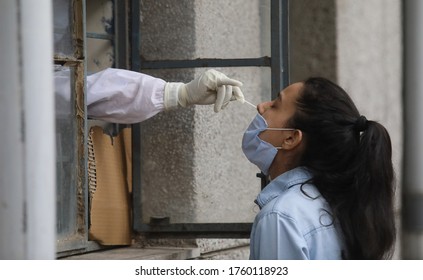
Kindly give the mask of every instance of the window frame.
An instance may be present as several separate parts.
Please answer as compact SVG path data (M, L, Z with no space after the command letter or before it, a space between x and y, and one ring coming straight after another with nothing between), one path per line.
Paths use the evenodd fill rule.
M87 223L88 219L87 194L86 180L87 176L85 168L86 154L86 123L85 80L84 41L84 27L82 20L84 16L84 0L71 0L72 11L70 24L71 28L73 53L69 55L54 54L54 63L58 65L74 68L71 75L71 91L74 115L73 120L75 135L74 141L76 150L75 154L76 158L74 164L76 168L74 171L77 206L76 213L76 232L66 237L60 238L56 241L56 253L58 256L63 252L74 250L79 250L87 247L88 233ZM60 219L59 215L56 219Z
M72 7L72 13L70 23L72 30L72 43L74 51L72 55L66 55L54 54L54 63L60 65L74 68L73 75L71 78L72 84L73 103L75 114L75 131L77 131L74 140L76 144L76 170L74 174L76 181L77 210L77 231L75 234L58 239L56 243L56 256L57 258L104 249L105 247L94 241L89 240L89 222L90 218L89 207L88 168L88 149L87 145L88 133L88 125L86 101L86 77L87 73L86 66L86 37L112 41L115 55L115 58L113 67L122 68L127 68L128 60L128 11L127 0L121 1L113 0L114 34L103 36L105 35L86 32L86 0L69 0Z

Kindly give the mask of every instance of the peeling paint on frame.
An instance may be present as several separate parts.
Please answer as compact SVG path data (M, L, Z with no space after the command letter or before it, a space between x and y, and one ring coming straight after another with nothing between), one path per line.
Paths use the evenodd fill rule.
M75 177L76 191L75 195L77 202L75 211L76 215L76 234L64 237L57 241L57 247L58 255L65 251L75 251L84 250L83 248L88 246L88 216L87 183L86 167L87 154L86 141L87 137L86 132L86 126L87 120L85 96L85 55L84 36L85 28L84 24L85 12L84 8L85 0L70 0L73 13L71 23L72 27L73 49L73 56L68 56L56 54L54 56L55 63L75 69L71 78L73 100L74 112L73 121L75 128L75 160L73 173Z
M73 22L72 20L73 28L73 36L75 45L75 58L78 59L84 59L84 23L85 11L83 7L84 7L84 0L73 0L72 4L74 13L73 14Z
M85 171L86 161L86 117L84 87L85 76L84 71L84 65L80 63L76 66L75 73L75 108L76 140L77 156L78 160L77 167L77 203L78 207L77 211L78 225L78 231L82 234L86 234L88 230L87 219L87 211L88 207L87 203L86 184L86 169Z

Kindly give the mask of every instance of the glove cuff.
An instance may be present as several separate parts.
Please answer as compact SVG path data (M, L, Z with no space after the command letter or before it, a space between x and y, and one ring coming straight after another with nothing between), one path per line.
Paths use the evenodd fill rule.
M164 106L166 110L174 109L180 105L183 107L185 107L183 103L182 105L179 99L179 91L183 89L184 83L166 83L164 91Z

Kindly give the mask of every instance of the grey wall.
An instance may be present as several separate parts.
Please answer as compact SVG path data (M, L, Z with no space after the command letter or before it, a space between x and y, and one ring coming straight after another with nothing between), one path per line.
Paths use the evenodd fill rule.
M289 16L290 20L290 81L293 82L301 81L310 76L322 76L335 81L337 78L337 55L336 51L337 47L336 10L335 0L310 1L311 0L295 0L290 2Z
M151 216L170 216L172 222L251 222L255 215L253 202L259 190L259 181L255 176L258 170L246 160L241 150L241 140L243 132L256 113L253 108L234 102L222 112L215 114L212 106L200 106L163 113L142 124L142 138L143 144L142 165L143 203L144 218L147 222ZM200 1L180 1L177 6L171 1L143 1L141 18L142 54L149 59L225 58L256 57L261 56L260 27L260 16L259 1ZM271 94L263 90L265 70L252 68L224 68L218 69L229 76L244 81L243 89L247 99L255 104ZM207 69L202 68L167 71L146 71L167 81L180 81L187 82Z

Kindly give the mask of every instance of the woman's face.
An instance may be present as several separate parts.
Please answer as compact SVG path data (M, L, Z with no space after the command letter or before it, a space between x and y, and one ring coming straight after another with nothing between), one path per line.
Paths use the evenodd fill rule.
M272 101L264 102L258 105L257 108L259 112L267 122L269 128L290 128L286 126L287 122L294 114L296 109L296 105L295 103L299 94L299 92L303 86L303 83L299 82L290 85L284 89L280 92L278 97ZM282 143L282 136L290 131L280 131L266 130L260 133L259 137L266 142L270 143L276 147L280 147Z

